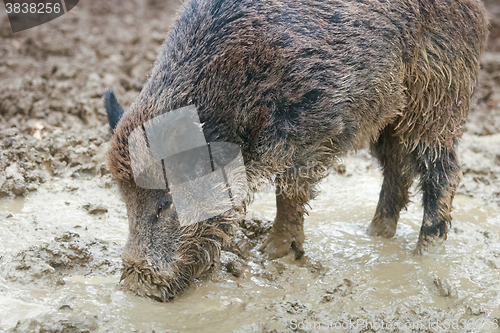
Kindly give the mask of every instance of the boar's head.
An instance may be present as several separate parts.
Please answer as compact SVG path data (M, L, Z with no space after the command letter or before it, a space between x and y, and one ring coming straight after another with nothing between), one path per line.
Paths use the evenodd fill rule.
M219 255L223 242L229 239L241 211L235 209L198 223L184 225L180 222L168 183L165 188L149 189L138 185L131 166L130 148L129 136L136 128L143 129L143 124L149 118L141 113L130 111L124 113L112 91L108 90L105 95L105 105L112 134L111 144L108 153L108 163L110 170L118 184L122 197L126 204L129 223L129 236L122 255L123 269L121 280L126 288L142 296L146 296L161 301L169 301L189 286L194 279L210 268L214 260ZM138 157L139 160L148 160L149 156ZM164 170L160 167L159 172L164 176Z

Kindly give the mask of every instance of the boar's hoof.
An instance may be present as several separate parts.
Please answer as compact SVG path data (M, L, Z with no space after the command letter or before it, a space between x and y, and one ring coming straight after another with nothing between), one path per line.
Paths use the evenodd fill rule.
M417 245L416 249L414 251L414 255L433 254L443 254L445 251L445 247L444 242L446 239L446 237L428 236L424 237L420 236Z
M396 233L397 219L393 219L387 218L384 219L375 217L368 227L367 234L370 236L381 236L386 238L390 238L394 237L395 233Z
M298 260L304 255L303 244L305 237L302 225L288 225L280 226L275 224L271 230L268 237L259 249L259 251L267 253L270 260L282 257L286 255L293 249L295 253L295 259Z

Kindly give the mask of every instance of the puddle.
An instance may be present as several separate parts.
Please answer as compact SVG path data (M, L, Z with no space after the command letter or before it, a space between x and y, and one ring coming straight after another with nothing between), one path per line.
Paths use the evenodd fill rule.
M25 201L25 197L17 197L13 198L10 198L0 199L0 212L7 212L13 214L20 214L24 212Z
M346 323L360 319L376 321L427 321L477 318L486 321L500 317L500 274L499 209L483 205L472 197L456 196L453 227L448 237L445 254L417 257L411 254L417 242L422 213L419 193L414 195L407 211L402 212L396 235L393 239L366 236L366 228L376 207L381 180L380 173L374 170L362 173L352 170L352 176L331 175L322 184L322 192L312 204L310 213L305 222L306 242L304 259L294 262L292 255L278 260L262 262L254 252L240 277L236 278L219 267L210 275L199 280L182 297L171 303L159 303L132 295L118 285L120 274L120 251L126 240L128 228L125 209L114 187L108 188L96 180L68 180L47 184L24 199L0 202L2 209L11 212L16 223L2 222L5 232L1 235L0 251L4 256L1 262L4 266L20 252L33 245L54 242L53 247L62 246L63 240L55 243L54 238L68 231L80 235L68 242L90 248L91 256L78 259L87 264L77 269L53 272L62 276L63 284L54 288L45 286L30 287L15 279L0 280L3 287L0 296L0 329L12 329L18 321L36 317L42 314L53 316L69 313L78 316L97 316L97 321L105 328L122 331L162 331L219 332L221 328L243 332L292 329L296 323L317 322ZM273 190L268 190L258 194L249 214L271 220L275 213ZM105 205L107 213L92 215L82 207L88 203ZM104 243L96 247L94 239ZM42 273L40 279L51 282ZM363 162L361 170L369 164Z

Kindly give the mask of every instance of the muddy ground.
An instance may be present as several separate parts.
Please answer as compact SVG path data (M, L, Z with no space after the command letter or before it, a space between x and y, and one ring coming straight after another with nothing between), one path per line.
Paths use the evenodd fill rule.
M265 189L258 195L234 241L210 273L201 278L183 296L171 303L159 303L130 294L120 287L121 251L127 236L126 212L105 163L109 134L101 98L106 87L113 87L123 105L129 105L138 94L174 17L179 2L150 0L108 1L87 0L59 19L28 31L12 34L4 12L0 12L0 266L0 331L27 332L189 332L251 331L414 332L500 332L496 324L500 319L500 4L491 0L486 4L492 21L490 41L482 62L481 80L459 152L464 178L455 201L454 220L444 253L416 257L412 255L418 236L422 212L418 190L413 188L412 202L402 215L396 236L390 240L366 236L366 228L375 209L381 182L379 167L371 160L366 150L348 155L338 169L322 184L322 191L306 221L306 257L296 262L291 256L271 261L265 260L255 249L267 235L275 209L272 189Z

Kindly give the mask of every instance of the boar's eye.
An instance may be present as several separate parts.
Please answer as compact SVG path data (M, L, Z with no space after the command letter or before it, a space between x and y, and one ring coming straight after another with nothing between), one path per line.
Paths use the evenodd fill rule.
M169 200L163 200L157 204L156 209L156 217L158 218L160 213L165 210L169 209L171 206L172 202Z

